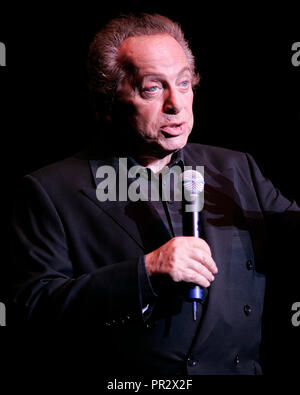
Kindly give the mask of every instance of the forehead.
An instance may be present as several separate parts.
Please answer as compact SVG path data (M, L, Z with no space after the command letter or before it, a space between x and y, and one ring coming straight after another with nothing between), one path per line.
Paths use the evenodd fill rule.
M158 35L144 36L130 37L125 40L120 47L118 57L121 61L125 61L135 66L135 68L142 74L152 72L175 71L189 66L188 60L180 44L172 37L166 34L156 34Z

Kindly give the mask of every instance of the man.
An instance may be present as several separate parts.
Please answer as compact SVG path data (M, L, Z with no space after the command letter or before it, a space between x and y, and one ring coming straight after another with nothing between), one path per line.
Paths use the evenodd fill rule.
M265 283L264 262L267 243L265 235L274 218L291 219L291 215L299 215L299 207L279 194L270 182L263 177L250 155L219 148L186 143L193 126L193 90L199 79L195 71L194 59L178 25L160 15L129 15L112 20L95 38L90 48L88 65L89 84L97 115L97 141L90 150L37 171L25 177L14 212L13 224L14 234L13 245L12 284L8 297L11 323L29 322L33 325L47 325L58 323L97 328L97 360L105 365L108 374L260 374L259 349ZM182 202L172 198L164 200L164 187L159 174L167 174L175 166L204 166L205 188L205 203L200 222L201 237L184 236ZM149 180L158 178L160 200L99 199L99 189L105 180L104 172L114 168L118 181L126 175L129 188L134 179L126 171L137 165ZM201 286L204 296L194 317L187 291L194 285ZM113 181L114 190L119 192L119 183Z

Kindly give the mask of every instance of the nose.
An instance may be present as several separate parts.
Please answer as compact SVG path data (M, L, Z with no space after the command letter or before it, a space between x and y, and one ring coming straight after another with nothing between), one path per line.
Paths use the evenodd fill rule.
M181 102L180 93L175 90L174 88L170 87L168 88L170 89L166 89L165 94L163 109L164 113L176 115L177 114L182 110L182 106Z

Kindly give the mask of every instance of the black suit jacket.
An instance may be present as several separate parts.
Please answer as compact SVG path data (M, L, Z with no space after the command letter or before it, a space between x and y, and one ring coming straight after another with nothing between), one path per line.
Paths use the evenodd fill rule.
M201 322L192 320L191 305L184 299L184 284L176 284L164 276L148 279L144 264L144 255L172 238L150 202L100 202L96 196L96 171L99 166L112 165L118 170L118 157L91 157L83 153L46 167L24 177L13 214L13 257L10 286L7 296L8 312L8 324L52 325L57 323L96 329L97 341L93 346L97 348L98 359L110 374L253 374L260 373L259 350L265 285L266 263L269 230L279 218L291 227L298 226L293 217L299 218L299 208L281 195L261 173L250 155L219 148L189 143L184 149L185 166L203 165L205 170L205 205L201 215L201 226L219 270L210 288L203 310ZM149 309L143 315L142 308L149 303Z

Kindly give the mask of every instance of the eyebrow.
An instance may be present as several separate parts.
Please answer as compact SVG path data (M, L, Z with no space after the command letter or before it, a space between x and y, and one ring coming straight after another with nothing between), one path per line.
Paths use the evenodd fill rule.
M152 77L161 78L165 78L165 76L164 74L156 73L148 73L150 74L146 74L141 77L141 81L147 78ZM177 78L178 78L187 71L192 75L192 73L190 67L186 66L178 72L176 79Z

